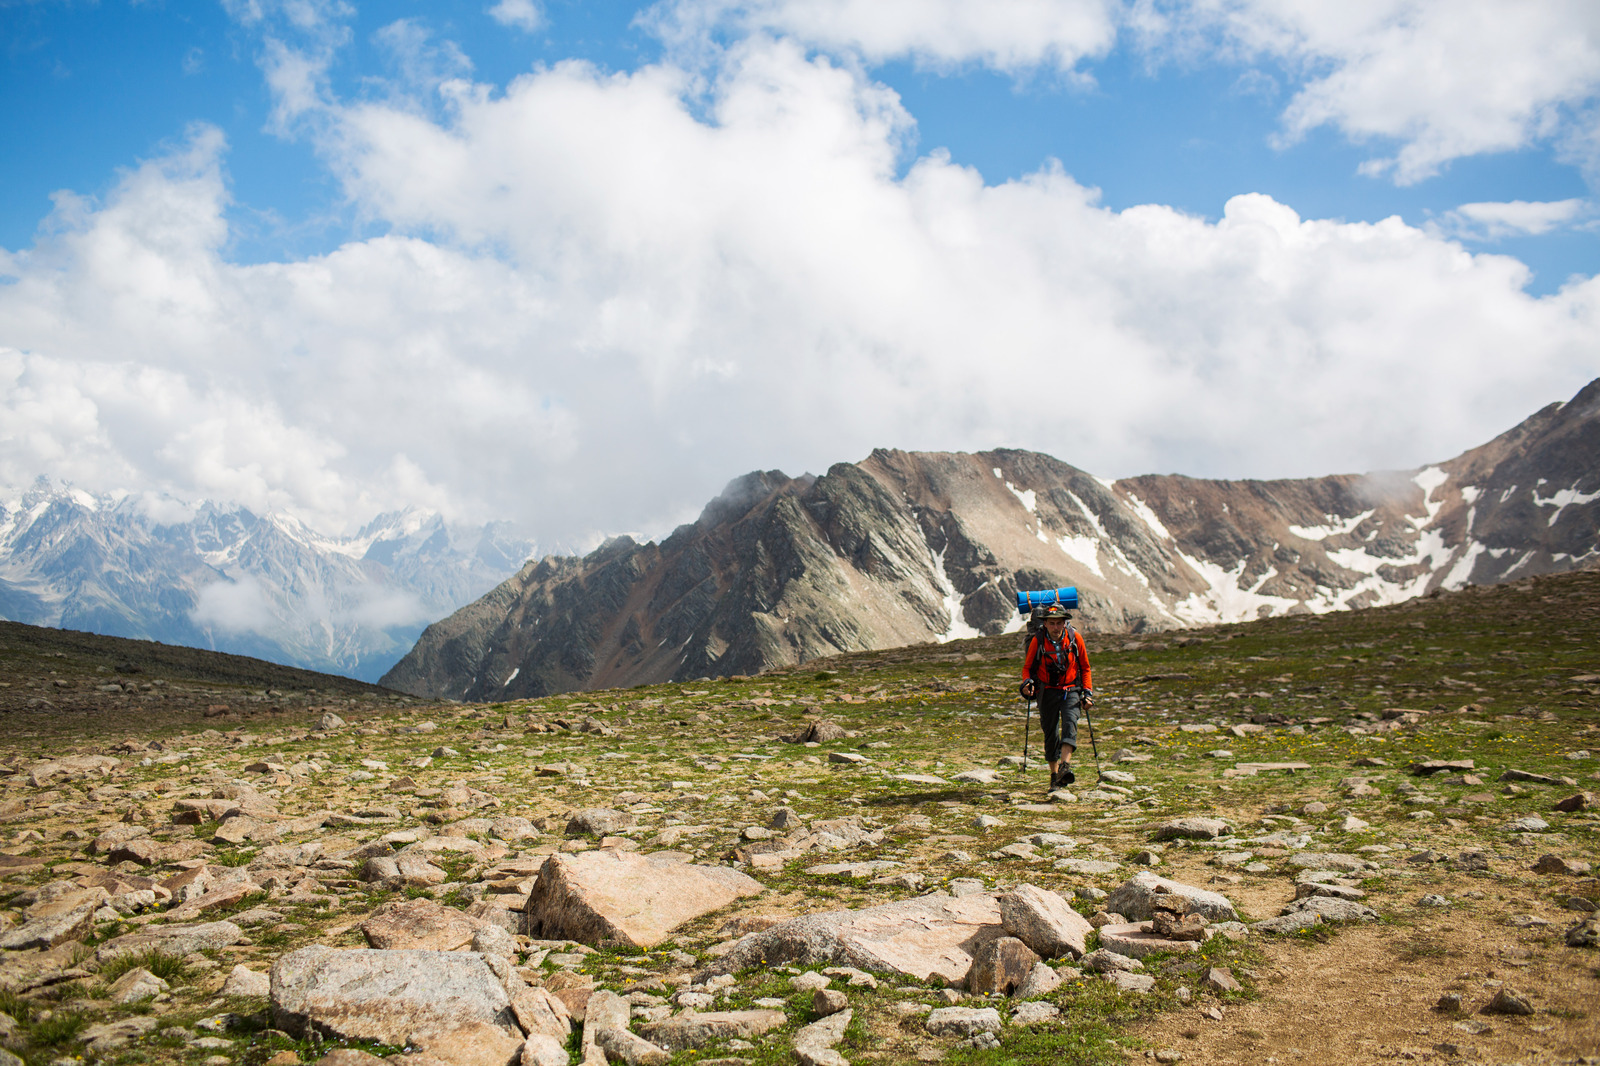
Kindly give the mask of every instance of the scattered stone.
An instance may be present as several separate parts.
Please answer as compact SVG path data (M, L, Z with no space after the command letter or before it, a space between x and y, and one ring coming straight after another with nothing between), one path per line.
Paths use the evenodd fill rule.
M1514 781L1541 784L1551 786L1557 786L1574 783L1567 779L1529 772L1516 769L1507 769L1500 776L1498 780L1503 781Z
M1463 1008L1463 999L1460 993L1449 992L1442 995L1434 1006L1434 1010L1443 1013L1456 1014L1461 1012Z
M1482 1014L1531 1015L1535 1013L1534 1009L1527 999L1507 988L1502 987L1482 1010Z
M1165 823L1156 830L1155 839L1160 841L1178 839L1212 840L1232 832L1232 826L1222 819L1191 817Z
M224 996L251 997L267 997L270 993L270 977L268 973L253 971L241 964L233 966L219 993Z
M1267 919L1256 923L1250 927L1253 931L1260 933L1286 934L1295 932L1321 923L1322 919L1321 915L1314 911L1301 910L1287 913L1277 917Z
M630 1066L662 1066L672 1057L667 1050L625 1028L611 1027L599 1030L595 1035L594 1042L610 1061L620 1060Z
M1210 967L1201 981L1202 986L1214 992L1221 993L1237 992L1242 991L1242 986L1234 977L1228 968Z
M927 1031L934 1036L970 1037L979 1033L998 1033L1001 1027L1001 1019L997 1010L991 1007L981 1008L958 1007L952 1006L933 1010L924 1023Z
M1042 1002L1022 1002L1012 1009L1012 1024L1025 1026L1041 1024L1052 1021L1060 1016L1061 1009L1053 1004Z
M565 828L566 836L590 836L601 838L615 834L619 830L637 825L637 818L632 814L607 808L591 808L577 811L571 814Z
M1600 918L1592 917L1581 920L1565 932L1564 941L1568 947L1591 948L1600 947Z
M1122 991L1144 994L1149 992L1155 985L1155 976L1117 971L1113 971L1104 974L1103 979L1112 984Z
M669 852L647 855L603 849L574 855L553 855L543 864L523 913L522 933L536 939L569 939L593 945L609 940L626 947L649 948L659 943L677 926L763 890L759 882L733 869L688 864Z
M846 1009L848 1005L848 997L843 991L822 988L814 990L812 1002L813 1012L820 1017L830 1016Z
M1125 971L1130 972L1142 969L1144 965L1136 959L1104 948L1101 948L1084 956L1080 961L1083 968L1097 972Z
M1312 896L1295 900L1286 906L1281 913L1285 915L1298 912L1314 913L1329 921L1349 921L1353 920L1376 921L1379 917L1378 913L1371 908L1355 901L1328 896Z
M1530 869L1535 873L1575 876L1587 875L1591 870L1591 865L1586 861L1569 859L1553 854L1545 854L1536 861Z
M118 1004L127 1005L143 1001L170 990L170 984L143 968L135 968L122 975L108 989L109 998Z
M1435 907L1440 908L1452 906L1451 900L1441 895L1435 894L1427 894L1419 898L1418 903L1419 906Z
M1597 803L1595 794L1588 792L1580 792L1557 802L1553 807L1554 811L1566 813L1573 813L1584 810L1591 810L1595 808Z
M1013 995L1018 999L1031 999L1047 996L1062 984L1063 978L1059 973L1044 962L1036 964L1022 985Z
M847 1061L832 1048L843 1040L845 1032L853 1016L853 1011L844 1010L825 1017L802 1028L795 1033L792 1042L795 1057L802 1066L847 1066Z
M1466 760L1431 760L1414 762L1410 764L1409 769L1412 774L1418 776L1429 776L1436 773L1454 771L1458 772L1471 771L1476 767L1472 759Z

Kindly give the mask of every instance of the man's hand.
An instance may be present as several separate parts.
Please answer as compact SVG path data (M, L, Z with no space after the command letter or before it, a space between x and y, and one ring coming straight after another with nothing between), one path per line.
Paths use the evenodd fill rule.
M1031 701L1036 698L1037 690L1037 682L1033 679L1026 679L1019 686L1019 694L1023 699Z
M1082 707L1091 708L1094 704L1094 695L1092 689L1083 690L1080 702Z

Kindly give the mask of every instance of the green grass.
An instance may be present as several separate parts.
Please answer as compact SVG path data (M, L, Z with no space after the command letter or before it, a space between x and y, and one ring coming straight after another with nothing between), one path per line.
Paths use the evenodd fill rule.
M108 986L127 973L141 968L170 983L176 983L184 978L187 968L182 959L151 951L119 955L103 964L97 975Z

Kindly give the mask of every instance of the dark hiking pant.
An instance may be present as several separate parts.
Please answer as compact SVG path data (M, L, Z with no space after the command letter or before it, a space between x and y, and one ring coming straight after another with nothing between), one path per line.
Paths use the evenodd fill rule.
M1080 710L1080 693L1076 688L1067 690L1043 688L1038 699L1041 725L1045 734L1047 760L1052 763L1058 761L1063 744L1074 752L1077 746L1077 726Z

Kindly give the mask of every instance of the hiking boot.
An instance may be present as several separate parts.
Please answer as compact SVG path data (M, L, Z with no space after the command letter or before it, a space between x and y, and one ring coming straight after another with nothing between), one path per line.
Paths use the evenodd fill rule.
M1070 765L1062 767L1060 774L1058 776L1058 786L1074 784L1076 777Z

